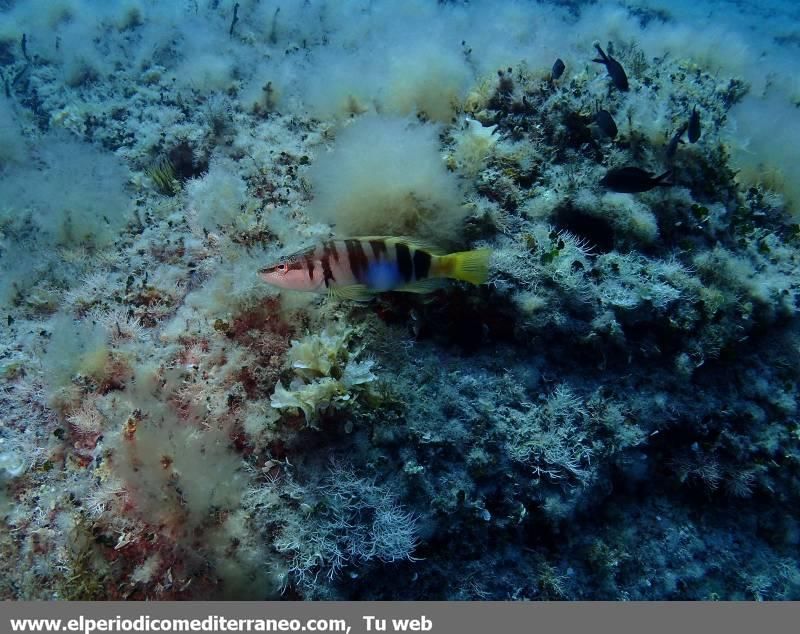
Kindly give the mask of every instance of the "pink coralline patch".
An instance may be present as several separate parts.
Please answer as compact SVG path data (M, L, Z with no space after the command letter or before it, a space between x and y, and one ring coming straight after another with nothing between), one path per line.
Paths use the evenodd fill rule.
M94 459L92 455L85 453L85 449L77 449L70 457L74 465L79 468L87 468L92 464Z
M255 366L244 369L242 378L249 398L265 397L273 390L282 366L284 356L289 347L294 330L282 317L279 299L269 299L255 309L244 313L234 319L226 333L227 336L252 352L256 358Z
M245 344L254 331L258 333L270 332L282 336L286 339L292 334L293 330L281 317L281 308L279 300L271 297L258 306L237 316L232 322L228 335L233 339Z
M179 365L185 367L191 367L198 366L203 358L209 351L209 341L205 338L188 343L181 351L176 360Z

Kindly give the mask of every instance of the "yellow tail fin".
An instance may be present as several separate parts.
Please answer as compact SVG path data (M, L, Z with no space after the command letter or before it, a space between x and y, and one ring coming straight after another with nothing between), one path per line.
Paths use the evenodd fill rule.
M484 283L488 279L489 271L489 262L491 254L491 249L484 248L482 249L454 253L441 257L442 275L451 278L461 280L477 285Z

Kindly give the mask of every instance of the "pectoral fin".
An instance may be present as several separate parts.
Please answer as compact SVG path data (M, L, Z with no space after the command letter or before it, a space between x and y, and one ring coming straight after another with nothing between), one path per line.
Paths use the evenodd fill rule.
M329 290L329 297L341 300L358 301L363 302L370 301L376 294L363 284L357 284L340 287L331 287Z

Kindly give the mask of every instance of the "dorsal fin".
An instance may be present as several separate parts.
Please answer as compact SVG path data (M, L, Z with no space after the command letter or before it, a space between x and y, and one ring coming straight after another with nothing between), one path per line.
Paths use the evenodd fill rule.
M422 250L432 255L440 256L446 253L441 247L424 241L416 237L404 236L350 236L335 238L338 240L352 240L371 241L382 240L390 244L395 244L399 242L407 244L417 250Z

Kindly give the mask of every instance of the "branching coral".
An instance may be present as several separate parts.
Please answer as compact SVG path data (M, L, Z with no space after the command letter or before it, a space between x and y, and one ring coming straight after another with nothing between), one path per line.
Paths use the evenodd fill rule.
M417 544L417 517L403 508L392 491L371 480L361 478L350 468L334 465L318 490L317 503L310 514L294 514L274 544L277 550L291 555L290 571L296 583L312 593L318 590L320 572L330 581L334 580L343 568L354 565L363 565L373 560L388 562L414 559L413 552Z
M587 426L588 413L581 400L566 386L558 386L541 407L531 407L523 417L515 417L515 424L512 428L509 453L516 460L529 464L537 477L548 478L553 481L565 480L586 484L593 478L592 457L595 451Z

